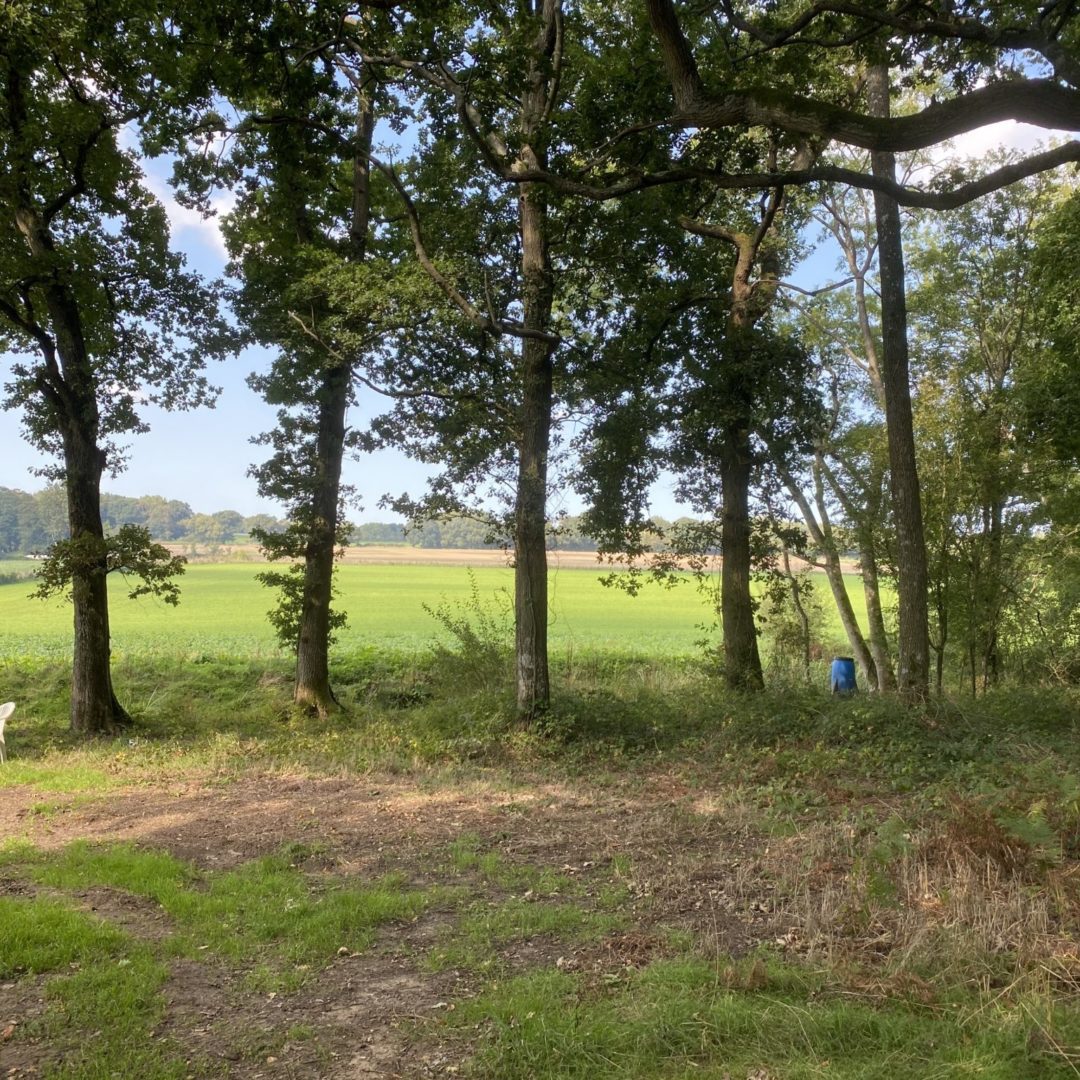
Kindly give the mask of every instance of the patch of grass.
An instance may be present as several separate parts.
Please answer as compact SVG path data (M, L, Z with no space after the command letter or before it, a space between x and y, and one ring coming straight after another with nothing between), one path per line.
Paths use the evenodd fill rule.
M0 897L0 978L7 979L58 972L44 985L45 1011L40 1017L16 1028L15 1039L46 1040L58 1059L45 1067L45 1075L71 1079L119 1076L169 1080L187 1075L184 1062L175 1060L175 1047L151 1041L148 1033L164 1011L160 990L167 976L167 966L154 958L150 950L108 924L46 897L29 900Z
M78 841L56 855L37 856L27 868L37 881L58 889L72 890L104 885L155 901L173 918L177 931L168 948L177 954L198 955L206 950L236 963L253 964L250 979L257 988L291 989L305 981L312 967L325 965L338 951L359 952L369 947L379 924L416 917L430 901L428 894L404 889L401 878L389 877L365 886L308 878L293 860L295 852L263 857L226 872L202 872L165 853L139 849L126 845L97 846Z
M449 847L450 865L456 873L474 871L486 882L511 890L527 891L541 897L560 895L577 895L582 891L579 882L569 875L548 867L540 867L529 864L515 864L497 851L482 851L482 841L476 835L466 834L455 839Z
M835 1077L851 1080L975 1076L1007 1080L1075 1075L1068 1048L1080 1045L1080 1019L1075 1008L990 1005L971 998L966 1009L930 1010L896 1002L874 1004L832 993L821 974L771 961L722 969L695 961L662 961L608 984L549 970L506 980L480 997L462 1002L448 1021L466 1040L477 1024L485 1034L474 1064L474 1075L502 1078L670 1077L779 1076L786 1078Z
M625 924L622 917L608 912L595 912L576 904L514 898L498 904L477 903L468 908L441 944L432 949L427 958L429 969L438 971L453 968L487 970L500 965L501 950L512 943L525 942L537 937L552 938L571 943L594 941Z
M17 759L8 761L0 773L0 789L22 785L32 786L40 790L57 793L103 792L116 785L117 781L98 769L81 762L66 762L58 759L41 762L30 762Z
M52 1047L62 1052L62 1061L47 1069L44 1075L69 1080L98 1080L105 1077L138 1077L142 1080L178 1080L189 1075L189 1066L181 1056L184 1051L171 1042L157 1042L149 1034L165 1010L161 990L168 977L168 968L143 947L134 947L124 959L112 964L93 964L70 976L52 979L46 989L47 1012L27 1034L48 1039Z
M61 903L43 898L29 899L0 897L0 980L27 974L39 974L55 971L73 964L116 957L124 951L128 940L123 934L99 920L90 918Z

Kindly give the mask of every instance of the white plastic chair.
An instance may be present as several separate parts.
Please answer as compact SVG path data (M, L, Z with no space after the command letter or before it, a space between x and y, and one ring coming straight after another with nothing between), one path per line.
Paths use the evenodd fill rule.
M8 702L0 706L0 763L6 762L6 747L4 735L4 730L7 720L13 713L16 707L14 702Z

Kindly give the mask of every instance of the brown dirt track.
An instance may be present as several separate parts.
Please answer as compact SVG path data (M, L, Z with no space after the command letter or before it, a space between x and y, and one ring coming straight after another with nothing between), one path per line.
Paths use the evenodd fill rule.
M509 892L473 871L456 872L447 863L447 845L466 833L513 865L549 868L585 885L584 904L612 879L616 855L632 862L630 928L582 946L538 936L504 946L501 961L509 971L559 966L609 980L664 953L665 940L655 920L690 930L721 951L737 953L775 935L776 915L759 898L757 843L741 824L714 813L677 780L658 774L647 793L620 785L601 791L554 782L514 791L480 782L429 791L404 778L331 778L259 775L228 781L189 778L121 788L89 803L61 797L46 814L35 811L40 794L28 788L8 789L0 803L0 832L52 851L78 839L129 843L166 851L208 870L227 869L293 842L319 845L304 870L339 881L367 881L393 871L402 874L408 886L465 885L474 901L498 906ZM440 1035L439 1019L453 1003L478 991L481 982L469 970L426 971L423 959L453 925L455 909L434 907L407 925L384 927L374 948L362 954L337 956L298 993L257 995L243 987L243 973L212 957L171 962L164 1016L152 1036L185 1047L191 1076L304 1080L452 1076L465 1067L462 1046ZM170 932L169 917L151 901L106 888L88 888L74 898L83 907L143 940L160 940ZM27 1024L44 1009L44 979L25 978L0 985L0 1029ZM0 1046L4 1077L32 1077L57 1064L56 1047L23 1038ZM0 896L38 888L0 873ZM301 1028L314 1033L302 1040L289 1035Z

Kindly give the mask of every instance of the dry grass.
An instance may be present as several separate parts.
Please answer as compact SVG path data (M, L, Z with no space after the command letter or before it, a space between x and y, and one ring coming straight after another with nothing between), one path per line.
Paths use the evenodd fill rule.
M775 881L775 944L837 969L854 968L853 984L874 993L928 999L943 987L963 987L990 995L1031 993L1074 994L1080 990L1080 866L1041 863L1031 848L1006 833L991 819L965 809L925 834L907 836L889 852L875 834L861 834L848 823L816 822L765 849L755 865L746 868L745 889L760 889L762 877Z

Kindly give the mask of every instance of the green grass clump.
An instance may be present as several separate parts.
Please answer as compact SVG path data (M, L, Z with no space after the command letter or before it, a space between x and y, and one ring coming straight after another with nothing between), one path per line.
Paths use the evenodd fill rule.
M111 926L51 898L0 898L0 979L15 979L33 975L52 974L44 988L44 1013L15 1028L15 1040L47 1040L57 1060L46 1066L44 1075L74 1080L116 1076L166 1080L186 1076L186 1065L175 1057L176 1047L149 1039L149 1032L162 1014L164 1007L160 991L167 977L168 967L154 956L151 949Z
M111 964L93 963L72 975L51 980L46 989L46 1013L26 1034L47 1039L61 1054L61 1061L46 1070L45 1075L66 1080L99 1080L106 1077L137 1077L141 1080L178 1080L190 1074L182 1049L170 1041L155 1041L150 1033L165 1011L161 990L167 979L169 969L145 947L134 946L122 960Z
M127 940L122 933L97 919L92 919L58 902L43 898L32 899L0 897L0 980L24 974L40 974L64 968L69 965L119 956L124 951Z
M155 902L174 920L176 932L169 945L170 952L196 956L205 951L254 968L252 979L261 987L291 988L304 981L312 967L324 965L341 949L358 953L371 945L378 925L417 916L430 900L428 894L404 889L400 878L386 877L367 886L312 880L296 864L304 852L292 851L256 859L231 871L201 872L166 853L139 849L126 845L97 846L78 841L56 855L38 856L26 867L37 881L57 889L76 890L98 885L119 889Z
M450 1021L464 1034L479 1024L486 1037L474 1064L475 1075L504 1078L672 1078L768 1075L789 1078L834 1077L849 1080L975 1076L1006 1080L1076 1075L1072 1063L1053 1046L1076 1045L1080 1020L1075 1009L1058 1008L1034 1014L1022 1006L990 1008L994 1015L973 1023L981 1003L971 1000L969 1009L917 1009L900 1002L875 1003L833 993L820 974L771 962L719 970L713 965L689 960L660 962L597 986L580 977L548 969L508 980L478 998L463 1002Z

